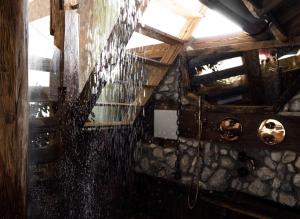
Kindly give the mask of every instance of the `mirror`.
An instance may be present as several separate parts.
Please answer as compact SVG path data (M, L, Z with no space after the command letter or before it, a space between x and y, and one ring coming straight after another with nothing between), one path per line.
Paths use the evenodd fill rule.
M285 136L285 129L283 125L278 121L273 119L265 119L260 125L258 131L258 136L261 140L263 142L268 145L275 145L280 143L284 140Z
M238 140L242 133L242 126L240 122L236 119L232 118L226 118L221 121L219 129L222 140L223 139L227 141L234 141Z

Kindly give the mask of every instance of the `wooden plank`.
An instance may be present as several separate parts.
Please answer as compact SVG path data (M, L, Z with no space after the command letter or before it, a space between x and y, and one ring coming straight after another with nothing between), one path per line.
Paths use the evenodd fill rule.
M28 0L9 0L11 1L0 0L0 49L1 53L0 60L0 137L0 177L1 181L0 186L0 212L2 218L26 218L27 206L27 159L28 137L28 105L27 101L28 85L28 5Z
M105 122L100 122L94 121L96 122L85 122L84 127L85 128L102 127L106 127L123 126L129 126L133 124L133 121L121 121Z
M253 103L258 104L258 105L263 103L264 101L264 88L262 78L261 68L260 67L259 54L257 50L254 50L246 52L243 55L243 60L246 71L247 77L249 84Z
M246 74L246 68L243 66L240 66L236 67L214 72L207 74L196 76L195 75L192 79L192 85L194 86L202 84L209 84L214 82L218 80L224 79L235 76Z
M152 59L161 58L169 48L169 45L164 43L160 44L152 45L140 47L130 49L126 50L130 53L138 55L143 57Z
M52 68L53 62L52 64L52 59L42 57L38 57L30 56L29 59L29 69L32 70L42 71L49 72L53 72L53 66Z
M230 105L212 105L204 102L203 106L203 110L205 110L208 112L230 113L236 114L237 113L242 113L253 114L257 113L264 114L269 114L274 113L274 111L273 106L256 106Z
M225 98L232 96L234 96L246 93L249 91L249 86L247 85L236 85L238 86L233 86L222 88L217 90L213 90L208 92L205 92L204 97L205 95L206 99L213 100Z
M42 18L50 15L50 0L35 0L30 2L29 3L29 22L31 22Z
M202 40L197 42L196 40L192 43L186 46L186 52L188 56L202 56L215 55L227 53L248 51L252 50L266 48L264 49L271 48L276 48L292 46L299 46L300 44L300 37L290 38L288 42L283 42L276 40L259 41L255 41L236 43L232 44L231 42L227 43L226 38L225 36L222 43L221 41L220 43L215 45L211 44L207 46L206 46L198 42L203 42Z
M136 31L139 33L149 37L160 41L171 45L178 44L182 44L186 42L176 37L161 31L150 26L146 25L138 24L136 28Z
M101 80L102 69L105 65L105 63L98 63L90 75L82 91L77 100L77 105L68 112L72 115L77 115L75 120L78 126L83 126L88 117L92 110L101 92L103 86L105 86L105 82ZM113 51L121 48L116 48L122 45L126 45L131 37L138 22L137 20L133 22L129 25L126 17L124 22L124 14L121 14L118 19L115 26L114 26L112 31L102 52L102 54L109 54ZM137 14L142 14L144 11L149 0L138 1L140 0L134 0ZM115 42L116 39L122 39L117 45ZM125 5L130 3L132 1L126 1ZM122 34L122 38L118 37Z
M64 97L64 101L69 101L67 102L73 101L78 97L79 93L79 15L76 11L70 10L72 11L66 11L65 14L64 37L64 48L62 52L63 56L63 71L61 76L63 85L65 89Z

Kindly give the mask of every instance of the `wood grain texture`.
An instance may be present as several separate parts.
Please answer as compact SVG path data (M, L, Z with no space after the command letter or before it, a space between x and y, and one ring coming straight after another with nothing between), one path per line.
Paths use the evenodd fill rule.
M27 19L28 4L27 0L0 0L0 49L1 53L0 58L0 124L0 179L0 212L1 218L25 218L26 212L26 192L27 186L26 181L27 159L28 133L28 108L27 104L28 72L28 58L27 43L28 17Z

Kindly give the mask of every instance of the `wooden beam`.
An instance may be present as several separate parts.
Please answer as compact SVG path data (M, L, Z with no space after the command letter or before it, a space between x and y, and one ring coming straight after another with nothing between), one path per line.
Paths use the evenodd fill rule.
M209 100L213 100L225 98L238 95L243 94L249 91L249 86L247 85L236 85L238 86L233 86L227 87L220 89L207 92L204 93L204 96Z
M85 128L102 127L107 127L124 126L129 126L133 124L133 121L123 121L107 122L100 122L94 121L96 122L85 122L84 127Z
M300 37L291 38L288 42L283 42L276 40L258 41L251 39L250 41L234 42L227 42L227 38L225 36L222 41L223 42L219 41L214 45L213 41L206 45L204 40L196 40L192 42L188 45L186 45L186 52L188 56L201 56L205 57L205 56L222 54L226 53L239 52L250 51L252 50L266 48L264 49L271 48L277 48L291 46L299 46L300 44Z
M29 59L29 69L32 70L42 71L49 72L53 72L53 66L52 68L53 62L52 64L52 59L42 57L38 57L30 56Z
M161 58L169 48L169 45L164 43L160 44L152 45L140 47L129 49L127 50L129 53L137 55L143 57L152 59Z
M160 41L170 45L178 44L182 44L186 42L176 37L166 33L154 28L147 25L138 24L136 28L136 31L139 33L149 37Z
M202 84L207 84L212 83L218 80L224 79L235 76L246 74L246 70L244 66L240 66L236 67L219 71L218 71L203 75L195 76L192 79L192 85L194 86Z
M78 97L79 93L79 14L75 11L71 10L65 12L64 38L64 45L62 53L63 55L63 64L62 68L63 72L61 73L62 83L65 90L64 97L64 101L72 102Z
M29 3L29 22L31 22L42 18L50 15L50 0L34 0Z
M264 88L262 78L261 68L260 67L259 54L257 50L253 50L244 53L243 56L244 65L246 69L247 78L249 83L252 100L254 103L259 105L263 103L264 101Z
M0 212L2 218L26 218L27 216L27 160L28 136L28 105L27 101L28 83L28 13L28 0L0 0L0 49L1 53L0 60L0 137L0 177L1 181L0 186Z
M229 113L244 113L253 114L258 113L267 114L274 113L274 110L272 106L256 106L230 105L212 105L206 102L203 102L203 110L205 110L209 112Z

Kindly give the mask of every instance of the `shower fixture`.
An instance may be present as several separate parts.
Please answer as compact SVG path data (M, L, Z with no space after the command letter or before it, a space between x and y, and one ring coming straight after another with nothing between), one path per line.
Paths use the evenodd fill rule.
M267 119L262 122L261 123L258 129L258 130L257 134L261 141L266 144L269 145L275 145L281 143L285 138L286 132L284 126L277 120L271 119Z

